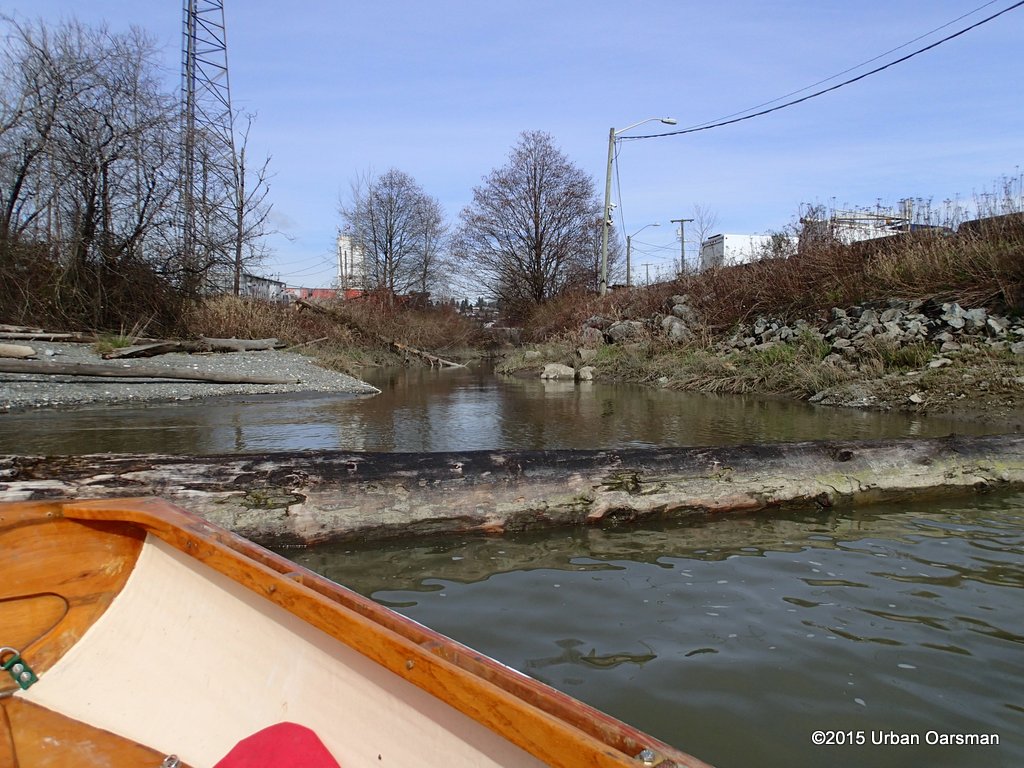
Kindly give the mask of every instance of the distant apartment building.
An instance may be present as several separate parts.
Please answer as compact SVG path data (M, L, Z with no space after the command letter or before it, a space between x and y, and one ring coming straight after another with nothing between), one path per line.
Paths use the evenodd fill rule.
M243 273L240 277L239 293L243 296L270 302L281 302L286 300L285 292L286 284L280 281L247 273Z
M273 302L285 301L285 283L280 281L246 272L241 272L238 277L238 293L240 297ZM210 269L204 293L211 295L234 294L235 275L231 269Z
M337 238L337 253L338 267L337 286L343 291L361 291L366 290L366 269L364 251L354 240L351 235L340 233Z
M795 241L791 238L779 235L715 234L703 241L701 245L699 257L699 269L702 271L710 269L754 262L766 257L783 255L791 249L795 250Z

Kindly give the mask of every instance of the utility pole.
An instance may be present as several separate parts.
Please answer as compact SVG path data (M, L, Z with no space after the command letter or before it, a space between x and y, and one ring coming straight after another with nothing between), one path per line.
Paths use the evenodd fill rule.
M660 226L660 223L655 222L642 227L631 235L626 235L626 286L627 288L631 287L631 241L632 237L638 234L648 227L653 227Z
M679 223L680 227L679 231L680 235L681 248L680 269L679 273L680 275L684 274L686 270L685 265L685 223L695 221L691 218L682 218L680 219L670 220L671 223Z
M626 236L626 285L627 289L631 287L631 235Z
M646 284L649 285L650 281L649 268L651 265L650 263L643 263L645 264L641 265L645 267L646 277Z

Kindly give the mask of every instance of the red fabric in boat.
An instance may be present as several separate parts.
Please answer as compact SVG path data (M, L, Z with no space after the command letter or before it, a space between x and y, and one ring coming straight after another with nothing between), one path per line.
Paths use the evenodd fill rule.
M264 729L242 740L223 758L213 768L341 768L313 731L296 723L282 722Z

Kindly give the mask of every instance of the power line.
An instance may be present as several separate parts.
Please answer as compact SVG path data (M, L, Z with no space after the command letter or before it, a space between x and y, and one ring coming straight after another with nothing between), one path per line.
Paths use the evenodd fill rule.
M935 42L886 64L832 86L776 106L743 116L664 133L632 136L623 136L618 140L632 140L656 138L692 133L733 124L769 114L801 103L833 91L871 76L937 47L1003 15L1023 5L1024 0L1020 1L992 15Z
M976 13L986 7L994 4L998 0L991 0L978 7L929 31L858 64L813 83L770 100L736 112L691 126L691 128L701 127L723 120L748 113L824 84L863 67L930 36Z

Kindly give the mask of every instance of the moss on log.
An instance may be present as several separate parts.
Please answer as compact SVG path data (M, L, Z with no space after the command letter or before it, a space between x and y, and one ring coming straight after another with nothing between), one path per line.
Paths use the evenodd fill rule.
M210 456L117 455L0 457L0 501L51 498L74 499L154 495L165 497L241 535L264 544L303 543L473 531L492 534L534 528L749 513L777 508L848 506L1024 487L1024 436L1002 436L864 441L823 441L698 448L415 453L298 452Z

